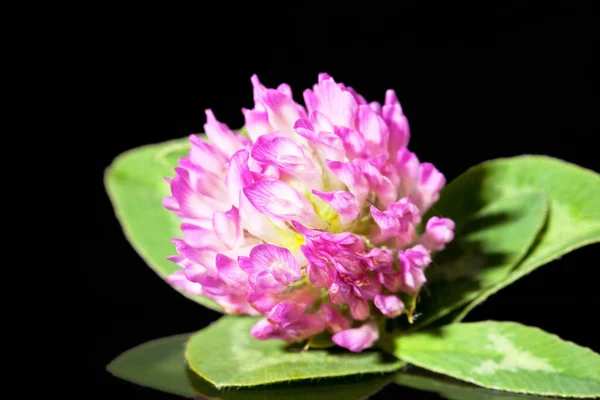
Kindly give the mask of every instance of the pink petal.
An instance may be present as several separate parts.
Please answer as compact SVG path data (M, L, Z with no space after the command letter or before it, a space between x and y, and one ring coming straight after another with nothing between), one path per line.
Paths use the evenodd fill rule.
M357 103L357 104L362 105L367 104L367 102L364 97L355 91L352 87L349 86L344 89L346 90L353 95Z
M309 180L320 178L321 172L311 158L307 157L302 148L294 141L285 137L276 137L268 141L262 141L263 135L256 143L252 150L252 158L263 163L275 165L287 173Z
M408 120L404 115L398 115L399 111L398 110L399 106L394 108L392 112L388 111L385 105L384 112L390 113L389 120L386 121L389 127L389 141L388 148L389 153L395 157L400 149L404 148L408 145L410 138L410 128Z
M341 315L337 309L333 306L329 305L324 305L322 308L325 313L327 317L327 328L329 332L333 334L349 329L351 325L347 318Z
M240 225L239 212L237 208L234 207L225 213L218 211L213 214L213 227L214 231L224 245L229 249L233 249L243 244L243 233Z
M327 164L328 166L338 179L346 185L351 193L355 196L359 204L363 204L369 193L369 184L361 168L357 164L349 162L340 162L327 160Z
M344 191L322 192L315 190L311 192L330 205L333 209L337 211L340 217L341 224L348 224L357 218L360 213L360 207L356 198L352 193Z
M381 174L381 173L372 163L360 160L359 165L371 189L377 196L383 205L386 206L397 200L398 196L398 191L397 186L393 184L389 178Z
M358 106L354 96L335 82L331 77L325 74L320 74L318 84L314 86L313 90L307 89L304 93L304 97L309 113L315 110L317 110L328 116L333 125L352 127L354 126L354 121Z
M176 256L170 256L166 259L178 265L183 268L184 268L188 265L189 261L184 257L179 255L174 255Z
M359 236L355 234L350 232L346 232L335 234L328 232L319 232L319 239L322 241L330 242L334 244L342 249L357 253L363 253L365 244L364 240Z
M291 88L288 84L282 83L277 88L278 91L289 97L292 97L292 92Z
M398 297L394 295L377 295L374 299L374 303L377 308L385 315L391 318L394 318L398 316L402 313L404 309L404 305L402 301Z
M380 103L376 101L372 101L374 102L370 102L368 105L376 114L380 115L382 110L382 107Z
M358 115L358 129L364 137L367 143L369 149L369 153L373 155L380 153L383 149L387 149L389 136L388 128L385 122L371 107L365 105L359 106Z
M365 269L365 265L362 263L362 259L358 254L346 251L342 251L335 246L326 244L324 247L330 247L326 251L322 251L321 255L326 257L331 265L333 265L336 271L341 275L350 279L359 279L362 275Z
M345 304L344 292L348 292L347 287L342 286L336 282L333 282L329 287L328 292L330 296L332 303L337 305L341 305Z
M202 283L202 280L207 277L213 277L216 273L216 266L213 268L208 268L196 262L189 262L186 266L183 271L186 278L192 282L198 283ZM216 253L215 256L216 259Z
M417 245L404 251L406 256L410 259L412 263L420 268L424 268L428 266L431 262L430 250L421 245Z
M195 281L196 281L202 285L204 295L212 299L219 297L227 296L229 291L229 287L220 279L216 277L208 276L198 276ZM190 280L189 276L185 275L189 278Z
M213 211L225 211L226 207L226 203L219 202L209 197L203 195L194 190L190 185L190 176L187 170L180 168L175 168L177 175L171 182L171 191L179 206L182 214L189 218L211 219Z
M420 241L424 246L433 251L440 251L444 249L445 245L453 240L455 224L451 219L445 218L440 218L433 216L435 217L430 218L426 225L426 230L425 234L421 236Z
M319 111L315 110L309 116L311 121L314 125L316 129L321 132L327 132L331 133L334 132L334 126L331 122L329 118L323 113Z
M230 158L229 165L225 179L225 183L227 187L230 201L235 207L239 207L239 199L241 190L246 186L250 185L253 181L248 165L249 154L247 150L239 150Z
M355 295L361 298L369 300L373 299L377 295L381 292L381 285L378 280L374 277L369 275L365 275L364 277L357 281L353 285L353 291Z
M419 182L417 191L415 197L415 201L423 215L439 198L439 193L445 184L445 178L431 163L421 163L419 170Z
M326 316L319 314L304 314L297 320L291 323L282 329L286 340L290 342L297 342L311 337L322 332L326 326Z
M243 229L244 229L253 235L267 242L278 244L282 243L285 238L285 236L288 232L274 225L269 218L258 211L252 204L242 190L240 194L240 217Z
M332 339L336 344L353 352L360 352L363 350L371 347L375 341L379 340L379 333L377 325L374 323L368 323L358 328L348 329L333 335Z
M428 250L421 245L418 245L405 251L398 251L399 266L400 268L399 275L400 283L403 291L410 294L418 292L426 281L426 278L423 270L431 261Z
M182 223L181 228L185 242L192 247L201 248L207 248L217 250L224 249L223 243L213 230L201 227L197 225L189 223Z
M308 141L312 147L318 151L324 159L337 160L344 160L344 150L342 141L339 136L332 133L334 129L332 125L331 130L318 130L314 127L312 122L307 119L303 118L296 121L294 125L294 131ZM325 125L329 124L324 115L322 118L321 124ZM316 118L315 115L323 115L316 111L311 114L311 119Z
M218 271L218 277L226 284L233 287L238 286L243 287L247 283L248 275L241 269L236 261L222 254L217 254L216 259L216 267Z
M396 94L394 90L389 88L386 92L385 96L385 100L384 104L387 105L400 105Z
M374 247L368 253L363 256L369 260L370 269L374 271L382 271L391 270L393 263L393 253L391 250Z
M296 231L297 231L302 234L311 238L313 238L319 236L322 232L318 230L310 229L304 226L297 221L292 221L292 225Z
M211 218L213 210L204 200L205 197L192 190L185 176L178 175L171 181L171 191L180 208L181 212L185 214L186 216L194 218Z
M316 137L315 128L310 120L306 118L302 118L297 120L294 124L294 131L300 135L308 139L310 138L314 139L311 141L316 141Z
M367 143L363 135L359 132L355 130L345 127L340 127L336 126L334 129L334 133L341 138L347 157L351 160L361 157L367 157Z
M256 273L256 268L249 257L247 256L239 256L238 259L238 263L241 269L247 273L249 275Z
M259 291L252 289L248 291L247 297L247 301L257 310L262 314L267 315L276 305L282 301L281 295L275 293L267 292L261 290Z
M415 154L411 152L406 148L402 148L398 151L397 160L397 168L400 179L401 197L409 195L413 193L417 186L419 177L419 161Z
M352 317L356 320L364 320L368 318L370 313L369 304L366 300L354 297L350 297L349 302L350 310Z
M193 163L190 159L184 158L179 160L179 168L174 168L180 175L184 169L186 172L186 178L189 182L192 189L210 199L214 199L224 203L227 201L227 192L222 177L222 173L218 176L214 173L208 171Z
M371 213L375 222L380 227L380 232L373 237L373 243L381 243L393 237L396 247L402 247L414 241L415 237L415 229L420 221L420 216L419 211L416 206L412 201L411 197L408 196L400 200L389 205L387 210L383 212L371 205Z
M379 210L373 205L370 206L370 211L374 221L380 229L381 233L375 240L377 242L382 242L394 236L398 235L401 231L401 227L400 222L397 216L388 211L383 212Z
M191 148L189 155L190 161L207 171L217 174L222 173L224 164L228 161L223 153L207 143L196 135L190 135L189 137Z
M204 131L211 142L228 158L232 156L237 151L246 147L248 141L243 136L237 135L232 131L231 131L227 125L217 121L211 109L205 110L207 121L204 127Z
M312 283L319 287L329 287L331 284L333 279L329 270L329 268L320 266L321 265L309 261L306 267L306 272L309 279ZM306 246L301 246L302 250L306 249Z
M289 301L285 301L280 303L273 307L267 317L269 321L278 325L284 327L298 320L302 316L306 309L307 308L300 305Z
M182 290L189 294L194 295L203 295L202 285L190 281L186 278L183 270L178 270L169 275L166 279L167 282L174 287Z
M294 220L313 228L320 228L324 227L324 223L315 212L312 206L305 197L301 195L289 185L281 181L273 180L263 180L252 184L242 189L248 199L259 212L270 217L290 222Z
M249 257L255 269L262 271L267 271L273 275L277 281L283 284L290 284L297 280L301 277L300 267L297 261L288 249L268 244L259 244L252 249Z
M404 221L408 224L419 224L421 221L421 217L420 212L413 200L411 196L409 195L389 205L388 210L396 216Z
M251 156L256 160L265 163L275 163L286 162L285 157L289 158L288 162L292 162L304 159L305 157L303 150L297 143L277 132L274 132L260 137L253 146Z
M200 264L211 271L216 272L215 263L216 251L211 248L196 248L189 245L187 243L180 239L175 238L170 241L175 245L177 252L189 260L195 263Z
M306 111L298 104L294 102L289 87L284 86L282 90L265 88L260 82L257 76L253 75L251 78L254 90L255 104L261 104L266 110L268 114L269 123L272 128L272 132L275 131L279 132L290 138L294 138L294 133L292 128L296 120L306 117Z
M254 143L262 135L267 134L273 131L273 129L269 123L269 116L264 106L257 104L254 109L251 110L243 108L242 110L245 120L245 126L248 132L250 138Z
M306 339L319 333L325 329L325 317L321 315L316 315L303 315L297 320L284 327L278 325L270 322L266 318L259 321L255 324L251 330L251 335L255 338L260 340L275 339L282 339L289 342L294 342Z
M261 290L275 293L279 293L286 289L286 285L277 280L273 274L269 271L262 270L254 274L249 276L248 284L255 290L259 291Z
M386 93L385 104L382 109L382 116L389 128L389 142L388 147L389 153L393 158L395 160L399 150L407 146L410 139L410 130L407 118L405 117L401 106L394 91L389 89Z
M413 294L419 291L426 281L426 277L421 269L412 269L403 273L404 285L403 290L408 293Z
M239 314L252 315L260 315L257 311L250 306L246 300L244 294L228 294L223 296L213 297L212 298L223 310L225 313L235 315Z
M168 196L163 199L163 206L168 210L177 212L180 211L179 205L177 201L174 196Z
M251 329L250 333L255 339L262 340L277 339L281 339L282 337L279 327L275 324L273 324L266 318L265 318L258 321Z

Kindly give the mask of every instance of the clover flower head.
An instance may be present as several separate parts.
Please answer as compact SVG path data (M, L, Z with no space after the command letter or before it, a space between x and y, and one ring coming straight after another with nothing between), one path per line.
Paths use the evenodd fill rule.
M167 278L170 284L192 294L203 295L217 303L227 313L265 316L250 331L259 340L276 339L297 343L327 330L335 343L356 353L370 347L379 337L377 319L396 318L407 311L401 297L416 295L426 281L425 271L431 261L432 253L443 249L453 238L454 222L448 219L435 217L423 222L422 217L438 199L446 178L431 164L422 162L408 148L410 133L407 119L393 90L387 90L384 103L368 102L354 90L322 72L313 88L303 91L304 106L294 101L290 87L284 83L275 89L264 87L255 75L251 78L255 107L243 110L247 136L235 132L217 120L211 110L207 110L204 129L208 142L195 135L189 137L191 149L187 157L180 159L173 179L167 179L172 193L162 203L181 219L182 238L172 239L178 254L169 259L182 268ZM426 227L419 235L422 222Z

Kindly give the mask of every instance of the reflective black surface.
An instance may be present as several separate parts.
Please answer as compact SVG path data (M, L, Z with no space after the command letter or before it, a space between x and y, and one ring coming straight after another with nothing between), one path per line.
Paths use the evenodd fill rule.
M597 146L590 143L597 134L598 98L593 88L599 66L594 57L598 35L593 11L570 4L566 9L545 9L511 6L490 11L426 9L396 10L383 5L364 4L347 15L298 4L286 11L277 7L276 15L212 10L171 16L158 9L124 9L107 13L97 31L98 51L94 55L96 71L88 76L101 103L94 108L102 113L82 128L92 165L87 178L95 187L86 204L93 221L84 235L77 235L80 268L91 289L92 349L85 354L96 393L119 398L177 398L119 380L105 371L105 365L125 350L152 339L200 329L219 316L172 291L144 263L125 240L102 186L103 169L120 153L143 144L158 142L202 131L205 108L213 108L218 118L236 128L244 124L240 107L252 107L250 75L256 73L268 87L288 82L299 102L302 90L316 82L317 72L328 72L338 80L349 84L370 100L383 100L385 89L395 88L412 127L411 149L423 160L433 162L450 180L472 166L487 159L528 153L545 154L598 170ZM491 297L469 315L468 320L508 320L538 327L596 351L600 350L597 332L589 313L600 308L597 286L599 245L585 247L545 266ZM440 399L438 394L391 384L372 398Z
M188 379L186 387L172 386L171 390L161 389L171 393L178 392L178 396L155 390L137 387L138 395L151 396L163 398L203 398L227 400L254 400L267 399L282 400L286 399L303 400L317 400L333 398L343 400L376 399L405 396L409 398L469 400L485 399L512 400L557 399L553 397L536 396L526 394L505 392L483 388L414 367L408 366L401 371L394 374L357 376L331 379L326 379L308 383L284 383L257 387L219 390L189 369L185 372Z

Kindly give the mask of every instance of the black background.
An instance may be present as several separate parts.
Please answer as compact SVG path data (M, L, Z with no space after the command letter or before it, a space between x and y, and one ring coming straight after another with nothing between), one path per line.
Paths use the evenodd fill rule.
M98 73L91 77L107 92L97 125L102 128L102 138L96 142L93 177L96 187L96 249L89 272L94 291L95 343L89 366L94 370L95 388L108 395L171 397L118 380L103 370L106 364L124 350L151 339L200 329L219 316L174 292L145 265L124 238L102 185L103 171L119 153L138 146L202 132L205 108L212 108L218 119L235 128L243 126L242 107L252 108L250 76L255 72L268 88L283 82L290 84L298 102L303 90L315 83L319 72L326 72L370 99L382 101L386 88L395 88L412 128L411 149L424 161L431 161L451 180L469 167L487 159L524 154L545 154L598 170L597 145L592 141L598 133L598 89L595 78L600 65L593 60L598 44L595 13L586 7L540 8L517 6L488 10L393 9L388 6L362 6L349 15L312 8L305 12L269 10L274 15L239 12L240 17L214 11L166 16L159 9L116 13L109 18L99 34ZM511 320L538 327L599 351L598 330L590 314L599 312L597 244L569 253L495 295L469 315L468 320ZM386 389L377 396L381 398L403 395L421 398L415 391Z

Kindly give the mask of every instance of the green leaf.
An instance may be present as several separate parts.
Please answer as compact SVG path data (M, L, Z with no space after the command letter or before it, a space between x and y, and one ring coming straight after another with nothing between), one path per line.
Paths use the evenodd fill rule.
M251 317L227 316L194 335L188 343L186 350L186 358L191 369L218 388L231 387L251 386L311 379L363 374L392 372L397 370L404 364L392 356L374 349L357 354L348 352L337 347L328 349L311 349L304 351L302 345L289 345L282 341L276 340L260 341L250 336L250 329L259 319Z
M330 400L334 398L340 400L355 400L364 399L380 390L394 380L394 374L369 374L358 377L331 378L312 381L308 385L304 382L298 381L290 383L281 383L259 386L231 388L220 390L188 369L187 373L191 384L197 393L209 399L234 400L262 400L266 399L281 400Z
M586 245L600 242L600 175L595 172L564 161L543 156L521 156L488 161L473 167L453 181L442 191L440 200L430 214L442 215L454 219L459 226L466 218L500 197L523 191L542 191L550 201L550 210L547 224L526 258L515 268L509 276L494 286L483 291L476 300L456 315L455 320L459 321L475 306L497 291L539 267L569 252Z
M591 397L600 396L600 356L589 349L560 339L539 329L525 326L511 322L485 322L455 324L398 337L395 341L394 354L403 360L420 367L488 388L517 392L543 395L573 397Z
M427 271L428 284L425 291L421 295L417 310L421 315L410 330L419 329L446 315L455 309L475 299L487 288L493 287L506 278L517 263L524 257L542 228L546 219L548 208L547 201L542 194L534 192L526 192L497 200L462 221L457 231L455 240L437 257Z
M146 263L162 278L179 269L177 265L167 260L167 257L176 254L174 246L170 240L177 237L181 237L180 220L162 206L162 199L169 194L169 187L162 177L173 177L178 158L185 156L189 150L188 138L184 138L161 143L144 146L126 152L117 157L105 173L105 185L117 217L129 242ZM210 300L202 296L193 296L180 291L185 296L213 310L221 311L220 307Z
M225 400L253 400L272 399L276 400L295 399L328 400L334 397L338 399L356 400L364 398L380 390L394 379L394 374L368 374L360 377L323 379L310 383L310 390L306 390L305 382L283 383L273 385L220 390L188 368L184 355L185 346L192 334L183 334L155 340L137 346L120 355L107 366L107 370L115 376L139 385L190 398L200 395L210 398L219 398Z
M184 355L185 344L193 334L183 334L155 340L139 345L121 354L107 366L107 370L115 376L142 386L153 388L158 390L187 397L196 397L197 395L190 385L186 376L186 363Z
M435 392L448 399L455 400L529 400L556 399L552 397L543 397L488 389L464 382L442 375L419 369L408 372L401 372L396 375L395 383L399 385L408 387L419 390Z

